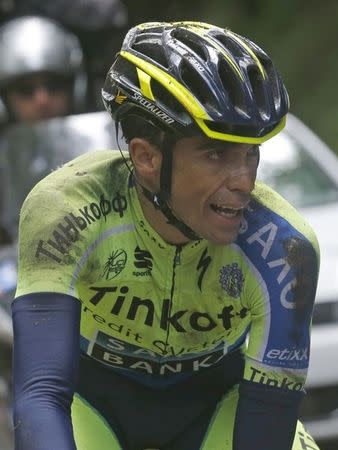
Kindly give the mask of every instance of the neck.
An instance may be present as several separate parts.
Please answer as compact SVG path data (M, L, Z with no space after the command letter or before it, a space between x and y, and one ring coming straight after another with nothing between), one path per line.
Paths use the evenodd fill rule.
M174 226L167 223L167 220L163 213L153 205L149 199L145 197L141 186L137 182L136 187L137 193L142 209L144 215L148 222L151 226L162 238L166 242L173 245L177 245L186 244L190 240Z

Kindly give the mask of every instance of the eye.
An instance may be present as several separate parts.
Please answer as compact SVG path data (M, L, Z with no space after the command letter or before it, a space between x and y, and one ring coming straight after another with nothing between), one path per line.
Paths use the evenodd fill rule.
M255 145L253 146L249 149L247 153L249 157L257 157L259 154L260 149L259 145Z
M225 150L221 149L214 149L210 151L209 151L207 155L210 160L217 160L221 159L224 155L225 154Z

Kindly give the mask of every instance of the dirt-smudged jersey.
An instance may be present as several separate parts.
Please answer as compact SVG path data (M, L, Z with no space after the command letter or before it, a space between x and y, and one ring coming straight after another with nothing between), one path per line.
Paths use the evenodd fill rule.
M132 178L123 160L117 152L99 151L86 154L64 165L39 183L27 197L21 212L18 296L36 292L58 292L72 295L82 302L81 331L81 347L84 352L114 369L142 380L149 379L171 383L218 363L230 352L241 347L246 352L245 378L254 382L296 390L302 390L309 362L309 331L318 271L318 245L312 230L295 209L266 185L257 183L236 241L224 247L202 240L182 246L169 245L151 228L143 214Z

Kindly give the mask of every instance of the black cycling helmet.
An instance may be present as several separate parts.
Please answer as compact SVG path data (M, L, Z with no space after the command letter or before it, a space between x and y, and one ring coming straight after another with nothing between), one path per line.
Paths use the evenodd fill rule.
M258 144L262 143L276 134L284 127L289 105L288 94L281 78L267 54L250 40L227 29L199 22L184 21L171 23L159 22L144 23L133 28L127 33L121 49L108 73L102 92L103 102L114 120L122 123L127 117L136 115L144 117L160 128L169 132L177 138L191 136L204 135L210 138L238 143ZM162 209L168 209L169 205L171 178L171 152L163 147L163 162L160 192L152 195L154 203Z

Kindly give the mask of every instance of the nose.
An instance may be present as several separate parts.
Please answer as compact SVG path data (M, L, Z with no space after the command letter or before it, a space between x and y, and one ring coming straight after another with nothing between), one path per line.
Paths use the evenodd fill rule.
M38 86L35 91L34 94L34 99L35 103L40 104L38 105L43 105L49 102L50 98L50 94L48 90L43 86Z
M245 163L238 165L238 167L232 168L228 174L227 181L227 188L231 191L236 191L244 193L249 194L253 191L255 185L256 175L257 169Z

